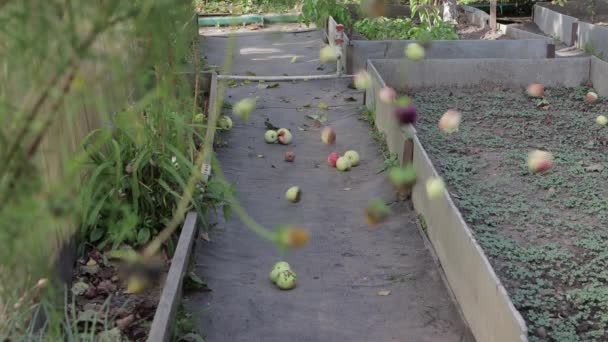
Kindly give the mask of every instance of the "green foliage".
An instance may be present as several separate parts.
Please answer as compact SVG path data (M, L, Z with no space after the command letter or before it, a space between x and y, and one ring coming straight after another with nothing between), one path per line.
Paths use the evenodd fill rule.
M354 29L364 35L369 39L375 40L394 39L400 39L405 40L409 39L425 41L428 40L454 40L458 38L453 25L442 21L438 21L432 26L424 24L415 25L410 18L393 18L379 17L377 18L364 18L354 23Z
M191 124L185 115L174 112L167 112L155 107L149 107L143 113L133 110L120 113L113 118L109 125L92 133L89 140L103 135L112 136L101 147L90 152L90 159L87 165L89 176L82 189L81 193L83 231L88 241L99 244L100 249L109 243L114 249L123 241L135 246L144 245L165 226L176 208L177 203L185 191L188 179L193 172L199 172L194 165L197 146L196 141L202 139L197 132L197 125ZM222 205L222 198L216 196L224 190L220 188L212 188L208 201L204 202L198 200L192 201L192 207L201 217L205 214L206 205ZM193 197L200 200L202 184L194 189Z
M242 14L272 12L286 12L293 11L295 6L301 2L297 0L227 0L196 0L193 2L198 13L219 13Z
M331 16L339 23L349 26L352 24L352 16L346 5L338 0L303 0L302 9L302 13L300 19L307 24L314 23L319 27L325 26L327 19Z
M606 130L594 124L595 117L605 110L605 100L589 107L583 100L589 88L580 87L569 89L546 89L545 97L551 105L551 117L522 91L492 88L481 95L478 88L462 89L448 88L429 89L413 96L421 117L417 124L418 135L441 175L449 186L454 200L506 287L516 307L527 321L531 341L605 341L608 335L607 297L605 284L608 279L608 233L605 228L608 221L608 205L604 183L606 157L602 147L608 138ZM526 170L526 156L529 150L540 146L555 153L555 166L548 173L532 175ZM465 118L457 135L445 136L437 127L437 122L447 108L458 108Z

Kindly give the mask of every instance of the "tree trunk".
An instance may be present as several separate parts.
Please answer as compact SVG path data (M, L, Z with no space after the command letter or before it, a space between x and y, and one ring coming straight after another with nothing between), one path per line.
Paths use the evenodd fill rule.
M457 6L456 0L444 0L443 3L443 21L446 22L450 23L457 24L458 15Z

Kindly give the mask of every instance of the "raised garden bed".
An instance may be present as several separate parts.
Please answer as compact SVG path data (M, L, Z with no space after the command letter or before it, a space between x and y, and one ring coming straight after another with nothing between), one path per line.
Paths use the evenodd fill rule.
M503 35L512 39L506 40L438 40L432 41L426 52L426 57L432 59L455 58L514 58L529 59L550 58L554 57L555 46L550 38L521 30L509 25L500 25L499 27ZM346 72L352 73L365 68L367 59L398 58L403 57L404 48L414 41L408 40L378 40L374 41L363 39L350 38L336 35L336 27L338 23L330 16L327 26L327 32L330 42L335 43L337 38L342 38L344 41L338 45L341 51L346 67ZM489 17L485 12L465 6L461 6L465 13L466 20L474 27L486 28L489 23Z
M607 235L602 225L604 206L601 176L606 161L602 151L608 134L594 123L596 115L606 113L608 102L586 105L581 98L588 84L604 95L606 63L594 58L574 58L538 61L493 59L465 60L430 60L414 63L403 60L373 60L367 65L374 85L366 94L366 105L375 112L377 127L386 134L389 148L405 162L412 160L420 178L412 193L414 206L424 219L429 237L443 266L449 283L477 340L482 341L498 340L503 341L527 340L527 328L531 340L584 341L605 340L605 278L603 274ZM416 130L410 127L401 128L394 122L393 106L376 101L375 94L384 84L409 93L419 108L420 119ZM557 158L555 169L545 174L531 175L526 168L526 153L533 149L551 150ZM436 127L438 118L449 108L457 108L464 113L460 132L448 137L440 134ZM442 199L429 200L424 181L435 175L444 177L450 191ZM538 106L538 101L524 95L524 87L533 82L546 84L549 107ZM524 323L516 308L521 312L529 326ZM407 150L413 149L411 160Z
M589 9L590 1L569 1L565 7L552 5L548 3L537 3L534 7L534 21L539 28L546 34L551 36L569 46L574 46L585 51L589 54L597 56L603 59L608 58L608 3L601 1L596 1L596 13L592 18L589 13Z

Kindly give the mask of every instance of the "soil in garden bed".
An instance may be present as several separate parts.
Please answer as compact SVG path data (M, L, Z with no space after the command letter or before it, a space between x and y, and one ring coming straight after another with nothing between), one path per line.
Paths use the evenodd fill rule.
M149 328L155 313L161 291L159 284L139 294L128 294L125 282L127 275L123 270L119 269L119 265L110 261L104 253L94 249L88 252L78 260L74 271L71 290L68 299L75 299L68 310L69 314L75 313L75 317L70 317L81 327L90 326L95 323L97 331L105 336L108 341L113 340L119 341L121 336L129 341L147 341ZM160 284L164 282L169 262L163 252L162 273ZM106 321L108 326L103 327Z
M572 1L567 1L564 6L548 3L539 4L545 7L557 12L577 18L581 21L603 25L608 25L608 2L604 0L576 0ZM595 7L591 6L595 3Z
M417 126L419 137L441 175L445 178L453 198L506 286L515 305L528 322L532 341L602 341L608 340L608 222L608 189L605 184L608 173L608 128L597 125L594 121L599 114L608 114L608 102L604 101L591 105L584 102L585 88L552 88L545 91L546 104L540 105L541 100L527 97L522 89L510 89L486 85L467 89L439 88L417 90L413 97L418 107L420 120ZM555 166L544 174L529 174L526 163L527 153L535 149L551 151L555 158ZM462 111L463 120L458 133L446 137L437 128L438 118L450 107Z
M280 224L293 223L311 230L311 241L305 248L282 255L271 242L264 240L246 228L236 217L209 233L210 241L199 240L196 247L197 274L204 277L212 291L188 296L183 300L209 341L467 341L466 330L442 281L438 270L418 231L415 214L408 202L398 202L385 173L379 173L384 160L370 134L370 126L360 119L363 93L347 88L349 80L285 82L267 87L268 83L238 83L228 89L228 101L232 102L250 96L258 97L257 105L248 123L236 118L233 130L221 136L228 144L217 152L228 179L234 183L239 199L250 214L263 225L273 228ZM288 260L298 277L297 287L290 291L281 291L267 278L271 268L278 260ZM393 212L388 221L371 228L365 221L364 209L372 198L381 198L388 202ZM361 154L361 164L347 172L340 172L326 163L327 155L334 150L343 153L351 148ZM290 146L264 143L266 117L276 126L289 128L295 137ZM337 132L336 145L323 145L319 129L307 114L322 114ZM285 191L294 184L302 188L302 201L296 204L285 201ZM293 163L283 161L283 154L290 149L297 155ZM319 109L320 102L329 105L327 110Z

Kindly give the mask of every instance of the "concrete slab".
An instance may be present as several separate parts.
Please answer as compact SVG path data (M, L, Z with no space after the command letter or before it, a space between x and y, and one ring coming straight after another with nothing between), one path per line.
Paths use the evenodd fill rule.
M319 52L322 46L322 32L318 31L310 32L302 32L284 33L272 32L259 32L236 36L235 41L231 74L240 75L252 72L259 76L279 76L285 74L292 76L297 75L316 75L331 74L336 72L336 65L322 64L319 59ZM208 65L217 66L220 74L227 73L222 69L231 38L228 34L223 36L201 36L202 51L201 55L206 57ZM293 57L297 57L296 63L291 63ZM323 70L317 70L322 65Z
M210 232L211 242L200 242L196 249L197 273L205 278L213 291L189 295L184 302L209 341L423 341L470 341L465 328L416 227L416 213L403 202L392 204L393 214L389 220L371 229L365 223L363 210L371 198L383 198L388 202L393 201L394 191L385 176L376 173L384 160L369 133L369 126L358 118L363 93L348 88L349 81L343 79L288 83L272 89L258 89L254 84L227 89L229 98L235 99L253 95L261 98L248 123L235 119L234 129L222 137L229 145L217 151L224 171L237 188L239 200L253 217L268 228L288 222L301 225L311 230L311 243L301 251L281 255L272 244L255 235L236 219L220 224L221 229ZM337 131L336 145L328 146L321 142L319 129L297 130L311 122L298 107L312 99L332 105L327 112L331 126ZM280 259L288 260L298 275L298 287L291 291L279 291L268 280L269 268ZM334 150L343 151L357 149L362 157L361 165L342 174L325 163L326 155ZM263 143L264 120L267 116L276 125L289 128L295 135L291 146L273 145ZM294 184L303 189L303 200L297 204L288 203L283 197L285 190ZM297 155L294 163L283 162L283 153L292 149ZM391 290L389 296L379 296L378 291ZM358 102L344 102L344 97L354 97Z

